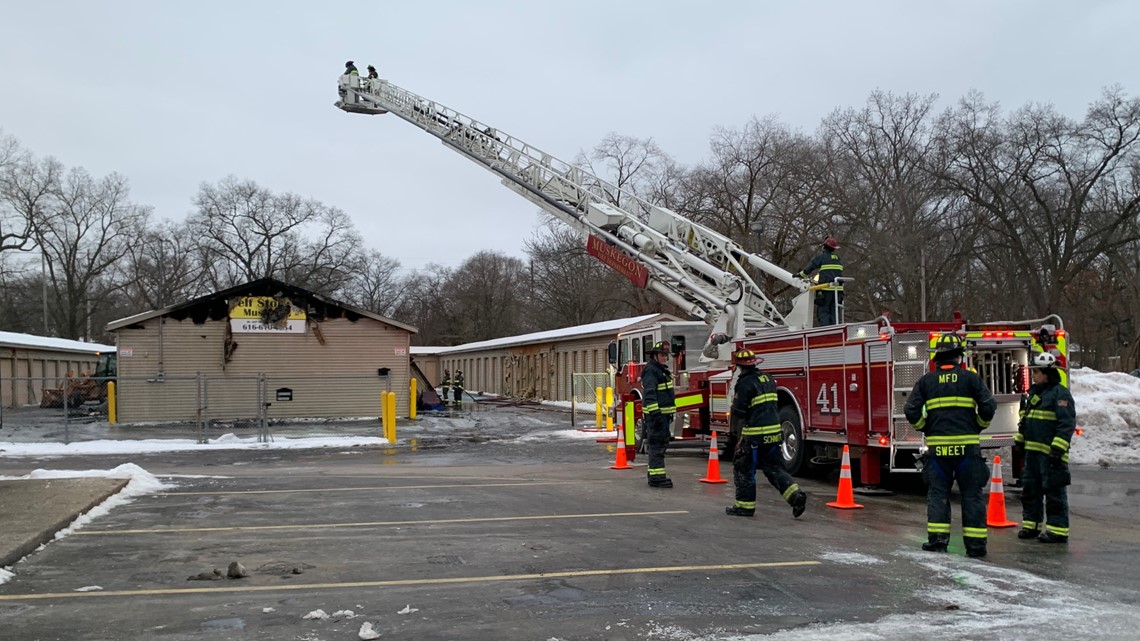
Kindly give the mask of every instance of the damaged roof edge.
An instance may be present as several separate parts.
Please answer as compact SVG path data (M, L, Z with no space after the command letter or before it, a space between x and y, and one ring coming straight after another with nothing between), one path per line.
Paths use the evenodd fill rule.
M164 307L160 309L147 311L113 321L107 324L106 331L111 332L138 323L209 302L240 295L254 289L267 286L278 288L292 293L309 297L327 305L337 307L364 317L373 319L413 333L418 333L418 328L372 312L344 303L301 287L288 284L273 278L262 278L177 304Z

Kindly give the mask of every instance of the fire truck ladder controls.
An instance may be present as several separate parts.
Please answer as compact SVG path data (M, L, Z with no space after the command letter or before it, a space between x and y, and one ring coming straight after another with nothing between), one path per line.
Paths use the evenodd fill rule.
M588 236L587 250L643 288L648 288L712 327L712 335L718 338L705 347L705 357L726 362L734 345L728 339L739 339L765 327L811 328L813 316L810 283L757 255L748 252L726 236L640 198L604 180L479 121L383 80L344 74L339 80L339 97L335 106L349 113L372 114L391 113L440 139L443 144L499 176L503 184L561 221ZM798 292L789 314L781 313L745 269L749 265L780 280Z

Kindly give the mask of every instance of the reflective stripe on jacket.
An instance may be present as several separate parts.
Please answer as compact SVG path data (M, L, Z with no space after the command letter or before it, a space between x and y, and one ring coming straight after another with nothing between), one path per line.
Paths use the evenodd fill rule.
M980 445L980 432L988 427L996 411L996 402L991 392L977 374L952 363L939 364L935 371L926 373L915 384L904 407L905 416L914 427L925 434L926 442L934 451L934 455L959 455L960 450L955 446Z
M647 363L642 374L643 412L651 415L662 414L674 414L676 411L672 376L668 368L659 364L651 358Z
M1049 454L1053 447L1063 451L1062 459L1067 462L1071 440L1076 428L1075 405L1072 395L1066 387L1057 383L1047 383L1042 385L1032 385L1021 401L1019 429L1014 442L1024 444L1026 450Z
M735 386L731 412L742 421L743 426L740 433L745 440L767 444L782 442L782 432L778 412L776 386L771 377L755 368L747 368L742 370Z

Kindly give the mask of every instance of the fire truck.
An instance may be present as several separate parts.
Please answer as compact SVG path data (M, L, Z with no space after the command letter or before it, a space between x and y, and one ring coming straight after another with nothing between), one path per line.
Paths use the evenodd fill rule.
M785 465L792 473L836 460L843 445L850 445L862 485L877 486L883 471L913 471L923 438L902 417L902 408L914 382L930 368L932 345L943 332L956 332L964 338L970 351L965 364L978 372L998 397L998 414L983 434L984 444L995 447L1013 443L1020 395L1029 385L1028 361L1033 350L1052 350L1067 372L1067 336L1060 318L974 324L959 317L943 322L893 322L887 317L823 327L813 327L813 300L818 286L745 249L730 238L627 191L485 123L384 80L348 75L339 77L337 108L355 114L395 116L439 139L447 147L496 175L502 184L585 236L586 251L642 288L652 290L690 316L694 322L655 326L646 334L617 337L610 359L623 370L618 386L624 403L619 416L632 457L636 447L636 425L640 418L639 365L648 339L667 340L674 344L678 414L674 426L674 439L704 441L713 430L727 435L733 377L730 362L732 351L747 347L765 359L761 367L777 380ZM754 280L756 272L767 275L794 292L790 308L783 312Z

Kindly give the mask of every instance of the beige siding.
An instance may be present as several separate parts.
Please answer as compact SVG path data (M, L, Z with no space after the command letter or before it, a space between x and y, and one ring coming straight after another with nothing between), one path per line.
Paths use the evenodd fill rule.
M233 352L228 364L224 362L227 320L219 320L196 324L189 320L164 320L160 351L158 318L145 321L140 329L123 328L118 331L120 392L118 402L122 422L157 420L191 420L195 418L198 395L194 377L198 372L212 379L205 388L209 419L249 419L257 416L257 374L266 374L269 391L269 418L321 416L330 417L379 416L379 392L389 386L397 395L397 415L407 416L409 372L408 355L410 332L373 319L332 319L319 323L324 345L311 330L303 334L232 334ZM277 402L273 391L284 386L293 390L293 401ZM387 383L376 375L380 367L392 369ZM160 355L165 381L157 383ZM121 356L126 347L134 351L131 357Z

